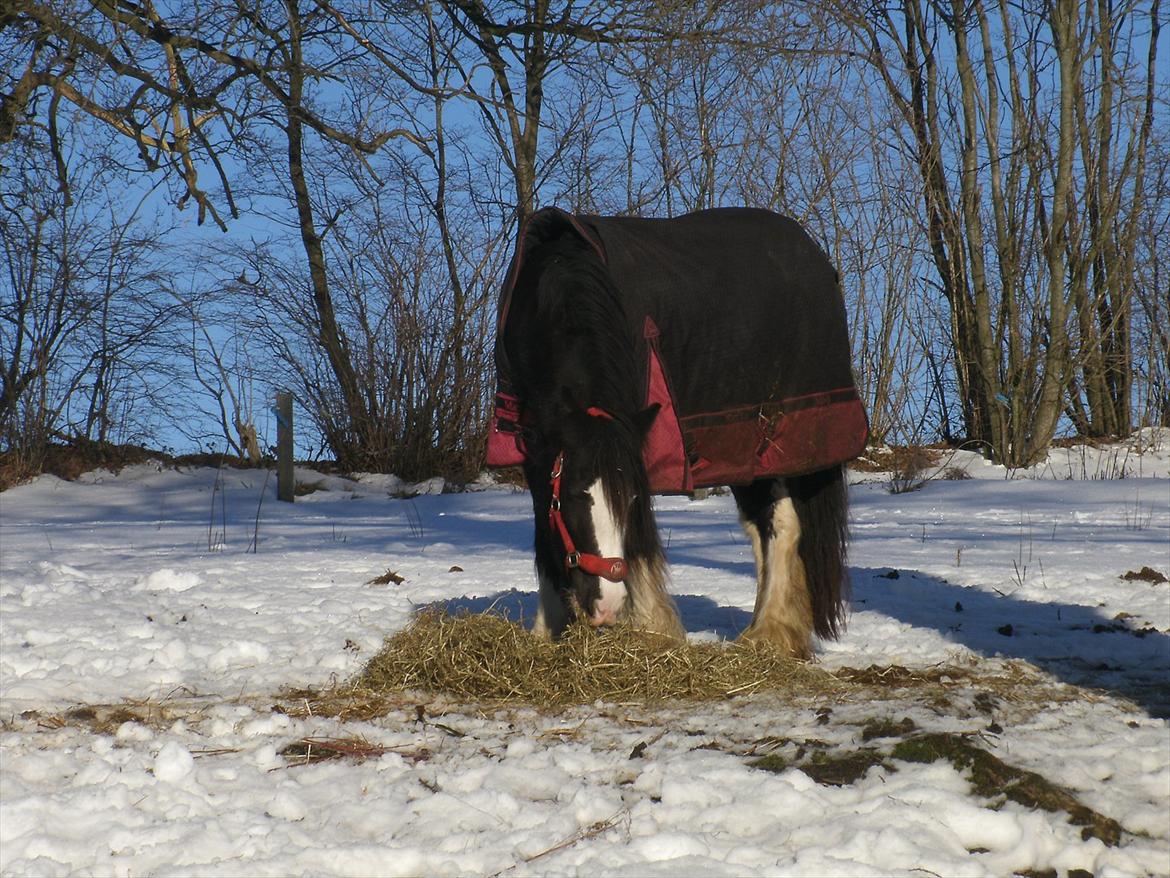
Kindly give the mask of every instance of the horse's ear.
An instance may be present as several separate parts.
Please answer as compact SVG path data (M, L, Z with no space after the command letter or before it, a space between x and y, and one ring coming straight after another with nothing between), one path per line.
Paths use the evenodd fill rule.
M660 403L655 403L633 415L633 421L634 427L643 437L647 435L661 408Z

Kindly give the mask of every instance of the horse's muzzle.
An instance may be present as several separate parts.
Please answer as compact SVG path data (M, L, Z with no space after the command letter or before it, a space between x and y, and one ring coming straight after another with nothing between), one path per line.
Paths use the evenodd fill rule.
M625 584L621 582L611 582L601 579L598 580L599 590L598 596L592 602L592 611L588 617L589 624L594 627L609 625L616 623L625 605L628 596Z
M617 620L617 613L611 608L604 608L595 605L594 613L588 617L588 623L594 627L598 627L615 624Z

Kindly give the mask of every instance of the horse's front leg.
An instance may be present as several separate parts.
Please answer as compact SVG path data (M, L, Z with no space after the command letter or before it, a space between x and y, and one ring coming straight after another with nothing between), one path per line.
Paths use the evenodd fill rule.
M549 640L560 636L572 620L572 614L563 596L563 591L559 588L555 573L545 570L538 552L536 567L539 586L537 611L533 629L534 634L543 639Z
M573 614L564 597L568 584L563 558L557 556L553 548L554 538L548 522L548 513L551 496L547 474L552 461L543 461L538 465L531 461L525 462L524 469L532 500L534 516L534 538L535 570L538 581L538 600L533 632L537 636L547 640L559 637L573 619Z
M627 621L636 629L660 635L680 644L686 642L686 631L681 621L676 604L667 591L667 577L665 560L659 553L648 557L636 557L630 559L627 583L628 598L621 617L622 621Z

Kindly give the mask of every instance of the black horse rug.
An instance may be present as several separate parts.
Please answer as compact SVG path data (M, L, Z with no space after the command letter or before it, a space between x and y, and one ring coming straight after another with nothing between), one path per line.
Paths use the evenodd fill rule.
M578 235L593 248L620 290L641 373L630 376L647 404L661 406L642 449L651 488L656 493L684 493L703 486L747 484L758 478L802 475L850 460L862 452L869 427L852 376L845 309L837 275L826 255L794 220L761 209L718 208L669 219L575 216L553 207L537 211L523 227L499 302L496 351L498 384L487 454L488 466L514 466L524 461L524 400L516 398L502 341L514 286L527 251L560 235Z

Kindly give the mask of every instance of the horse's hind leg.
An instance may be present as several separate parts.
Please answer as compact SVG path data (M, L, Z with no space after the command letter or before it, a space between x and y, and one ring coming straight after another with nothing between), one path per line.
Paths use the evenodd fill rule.
M763 479L746 486L733 487L742 523L752 543L757 569L757 594L752 621L742 635L743 639L768 641L797 658L811 658L812 609L805 569L799 551L801 532L797 511L782 479Z

